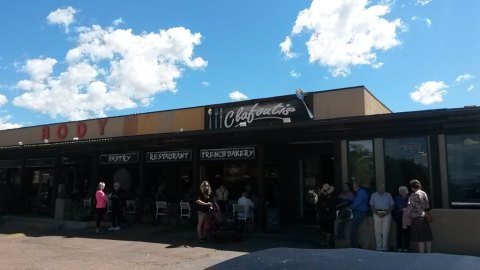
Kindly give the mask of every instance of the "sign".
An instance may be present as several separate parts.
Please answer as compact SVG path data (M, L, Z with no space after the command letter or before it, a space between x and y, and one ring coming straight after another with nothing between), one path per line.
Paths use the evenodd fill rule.
M21 160L0 160L0 168L12 168L21 167Z
M53 167L54 165L54 159L52 158L41 158L39 159L27 159L25 162L25 166L28 167Z
M182 161L191 161L192 159L192 151L190 150L185 150L183 151L169 151L151 152L147 152L146 155L146 161L149 162L161 162Z
M55 127L52 128L57 140L61 141L66 139L69 134L71 137L84 138L88 131L86 122L82 121L78 121L75 126L75 130L69 130L68 125L64 123L63 124L59 124ZM46 125L41 128L41 141L49 140L51 135L51 126ZM105 128L108 122L108 118L103 118L105 119L100 119L96 120L98 125L99 131L99 136L104 136L105 132Z
M259 100L252 102L241 102L224 105L226 106L205 107L205 129L225 129L249 126L253 126L273 124L280 124L304 121L310 120L306 106L303 102L298 99L294 96L288 96L270 100Z
M245 147L241 148L233 148L211 149L200 149L200 160L208 161L211 160L236 160L255 159L255 147Z
M100 163L103 164L121 164L138 163L139 161L139 154L137 153L123 153L119 154L108 154L100 155Z

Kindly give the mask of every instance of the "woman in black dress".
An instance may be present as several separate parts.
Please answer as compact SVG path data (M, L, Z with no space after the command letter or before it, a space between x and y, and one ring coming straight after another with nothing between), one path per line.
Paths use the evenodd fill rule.
M197 226L197 232L198 238L200 242L204 242L206 238L207 220L209 212L212 207L211 198L211 189L210 185L208 181L203 181L200 186L200 193L199 197L196 201L198 221Z

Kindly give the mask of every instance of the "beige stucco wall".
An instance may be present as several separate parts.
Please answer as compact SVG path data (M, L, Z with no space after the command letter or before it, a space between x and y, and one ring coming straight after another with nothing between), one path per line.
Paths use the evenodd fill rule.
M386 107L377 99L369 92L365 90L364 100L365 108L365 115L384 114L391 113L391 111Z
M351 88L314 93L313 96L314 118L315 120L347 117L368 115L390 113L392 112L387 108L363 87L357 87Z
M73 122L55 124L0 131L0 146L18 145L19 141L25 145L43 143L42 133L47 128L49 132L48 141L51 143L65 141L70 141L75 137L79 137L77 131L79 126L84 124L86 128L86 134L78 139L112 138L113 137L142 135L162 133L177 132L181 130L185 131L202 130L204 127L204 107L195 108L162 112L157 112L138 115L133 115ZM66 137L60 140L57 135L57 130L62 126L62 131L66 133ZM104 126L104 133L101 135L101 127ZM63 129L65 125L68 129Z
M313 94L314 119L316 120L356 116L365 115L364 95L363 86L358 88L354 88L331 91L319 92Z
M452 209L433 209L431 212L434 218L433 222L430 224L432 231L434 240L432 243L432 252L439 253L459 254L468 255L480 256L480 210ZM359 232L359 241L362 248L375 250L375 242L373 224L373 217L367 217L361 225ZM336 240L336 247L341 248L349 246L350 221L346 227L346 239L341 241ZM396 247L396 223L392 221L390 233L390 247ZM417 251L416 242L411 242L410 247L411 251Z

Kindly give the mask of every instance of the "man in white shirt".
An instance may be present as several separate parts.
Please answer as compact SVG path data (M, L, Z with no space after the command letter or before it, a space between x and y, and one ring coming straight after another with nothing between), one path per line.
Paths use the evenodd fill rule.
M245 206L246 210L246 216L247 218L251 218L253 215L253 210L255 207L254 203L247 197L246 196L246 192L242 192L242 196L238 199L238 204L241 205Z
M376 251L388 251L388 240L391 221L392 218L391 214L394 204L393 198L389 192L385 192L385 184L380 184L377 189L377 191L371 195L370 201L370 205L372 209L373 213L374 221L374 225L376 244Z

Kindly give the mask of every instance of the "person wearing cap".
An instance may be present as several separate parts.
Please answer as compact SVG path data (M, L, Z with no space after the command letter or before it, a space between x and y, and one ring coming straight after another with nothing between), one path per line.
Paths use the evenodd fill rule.
M392 216L391 213L395 204L391 195L391 194L385 191L385 185L380 183L377 187L377 191L371 195L370 201L370 205L372 209L373 213L374 222L374 226L376 245L376 251L388 251L388 246L389 234Z
M318 203L318 214L322 240L321 245L329 248L333 247L333 243L334 225L336 213L336 208L334 192L335 188L327 183L323 185L319 192Z
M410 237L410 227L406 225L404 229L403 222L403 214L408 205L408 201L409 195L408 188L405 186L400 186L398 189L399 193L395 198L395 205L393 213L393 218L396 223L397 241L397 251L402 252L408 252Z

